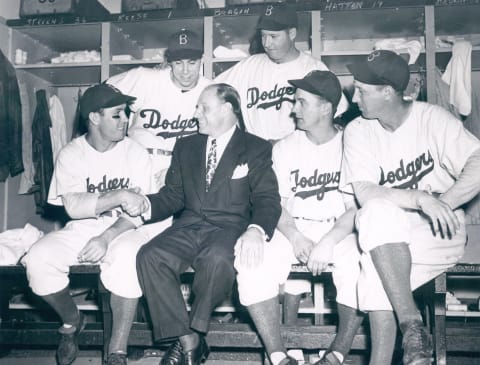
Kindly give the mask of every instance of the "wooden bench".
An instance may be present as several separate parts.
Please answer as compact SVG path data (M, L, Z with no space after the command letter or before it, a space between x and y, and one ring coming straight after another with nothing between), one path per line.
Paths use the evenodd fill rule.
M427 322L434 336L436 365L446 365L446 351L477 351L480 347L480 329L456 328L446 326L446 304L447 278L451 275L471 276L476 275L480 277L480 265L459 264L425 285L423 289L426 296L427 310ZM24 267L17 265L15 266L0 266L0 345L5 347L22 346L57 346L59 339L58 322L23 322L12 320L9 315L9 302L14 286L27 286ZM315 319L312 326L282 326L282 334L286 346L291 348L316 349L327 349L336 334L336 325L324 325L320 317L327 312L323 306L323 283L331 273L325 273L318 277L312 277L305 267L298 265L292 267L290 278L307 278L312 279L314 306L305 312L313 314ZM112 324L112 318L109 303L109 294L102 285L98 275L100 271L98 265L80 265L69 268L71 277L90 275L98 294L98 321L88 324L79 339L80 346L101 346L106 355ZM212 348L235 349L262 349L262 344L254 328L249 323L212 323L207 339ZM134 323L129 339L129 345L143 347L153 346L152 332L148 323ZM356 336L352 346L352 350L365 350L369 348L368 334L362 329ZM185 274L190 275L192 271Z

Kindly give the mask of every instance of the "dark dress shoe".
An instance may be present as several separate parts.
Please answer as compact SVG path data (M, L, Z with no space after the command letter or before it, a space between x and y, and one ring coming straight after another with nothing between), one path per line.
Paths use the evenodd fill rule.
M185 352L184 355L184 365L198 365L205 360L206 360L209 354L210 350L208 346L204 337L202 336L200 339L199 344L197 347L190 351Z
M160 365L183 365L184 361L184 357L183 350L182 346L179 340L177 339L166 351L162 358L160 362Z

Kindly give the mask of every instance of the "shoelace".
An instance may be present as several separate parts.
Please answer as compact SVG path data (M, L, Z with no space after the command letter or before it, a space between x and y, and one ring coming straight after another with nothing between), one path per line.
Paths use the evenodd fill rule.
M107 365L125 365L126 363L125 358L126 360L126 356L125 354L113 353L109 355Z
M183 353L181 343L178 341L176 341L168 350L165 354L164 356L169 358L172 357L177 358L181 358L182 355L183 357ZM168 365L171 363L168 361L163 362L162 360L162 364L164 365Z

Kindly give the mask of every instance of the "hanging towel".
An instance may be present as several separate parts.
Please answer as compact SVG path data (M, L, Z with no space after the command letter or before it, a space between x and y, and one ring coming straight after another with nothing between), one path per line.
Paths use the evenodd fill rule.
M18 194L27 194L31 193L31 189L34 184L34 168L32 158L32 130L31 126L32 120L32 115L30 110L31 100L31 85L25 82L20 82L19 84L20 94L22 102L22 132L23 136L22 141L22 150L24 170L20 177L20 182L18 192Z
M62 147L66 145L67 141L67 137L65 116L63 107L60 100L57 95L52 95L49 99L49 112L52 124L50 131L51 140L53 156L54 162L58 154Z
M457 109L459 113L465 116L469 115L471 111L471 58L472 46L470 42L466 41L456 41L452 48L452 56L446 68L442 78L450 87L450 103Z

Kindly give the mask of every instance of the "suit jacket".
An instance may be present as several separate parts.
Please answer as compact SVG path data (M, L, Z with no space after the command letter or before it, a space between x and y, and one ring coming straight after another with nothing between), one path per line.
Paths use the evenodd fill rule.
M257 224L263 228L268 237L272 236L281 213L280 199L276 177L273 171L271 158L272 150L271 144L260 138L240 130L236 129L218 164L208 192L205 191L206 155L207 136L199 134L179 139L174 147L171 165L167 173L165 186L156 194L148 195L151 203L151 217L153 221L161 220L181 210L180 216L174 221L174 226L181 227L204 221L225 228L238 230L240 235L251 224Z

